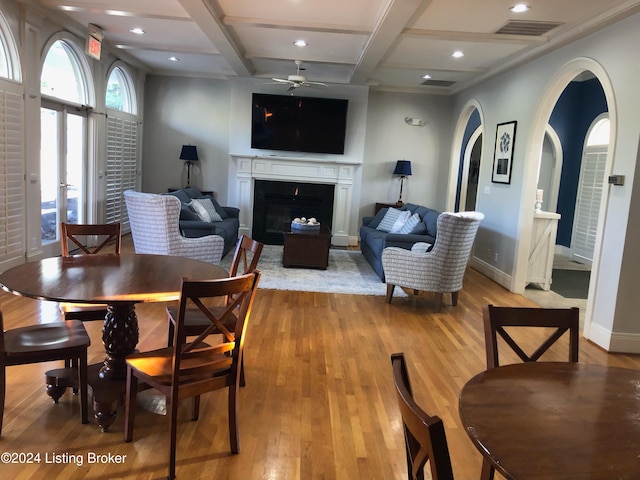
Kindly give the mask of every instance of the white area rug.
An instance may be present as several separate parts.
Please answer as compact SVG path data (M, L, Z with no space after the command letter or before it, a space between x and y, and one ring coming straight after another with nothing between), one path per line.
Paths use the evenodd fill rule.
M285 268L282 264L283 246L275 245L265 245L257 267L262 273L259 288L267 289L322 292L364 295L386 295L386 286L375 273L360 251L331 249L329 255L329 267L325 270L298 268ZM222 267L228 268L234 252L230 252L221 262ZM405 294L397 287L394 296L401 296Z

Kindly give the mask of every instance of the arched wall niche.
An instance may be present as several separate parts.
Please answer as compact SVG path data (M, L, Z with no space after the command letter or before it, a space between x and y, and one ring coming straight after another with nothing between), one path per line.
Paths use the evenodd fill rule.
M455 211L457 204L458 184L461 173L461 164L460 159L466 147L465 142L465 134L469 121L476 110L480 119L480 127L482 130L485 123L483 111L479 102L475 99L470 99L462 109L457 122L453 137L453 145L450 162L450 168L447 192L446 211Z

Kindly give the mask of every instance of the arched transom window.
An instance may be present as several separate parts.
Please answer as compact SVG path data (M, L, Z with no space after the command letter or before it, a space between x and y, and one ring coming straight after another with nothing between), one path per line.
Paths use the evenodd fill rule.
M130 83L127 73L120 67L116 67L112 70L107 83L105 104L109 108L133 114L135 114L134 107L135 103L133 99L132 88L130 87Z
M48 51L44 61L41 77L41 94L79 104L87 104L87 94L82 70L76 55L70 46L65 42L61 40L57 40L51 46Z

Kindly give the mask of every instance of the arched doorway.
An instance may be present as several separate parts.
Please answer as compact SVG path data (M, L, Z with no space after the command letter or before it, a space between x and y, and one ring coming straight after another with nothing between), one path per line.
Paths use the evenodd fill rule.
M610 175L613 156L613 148L616 129L615 116L615 104L612 86L604 69L592 59L579 58L573 60L560 69L547 88L541 100L533 122L530 137L531 141L529 151L538 153L527 160L525 170L525 178L537 179L537 173L540 167L540 158L547 124L553 124L553 116L557 113L559 101L563 93L571 83L592 79L601 91L602 100L605 106L604 110L609 112L611 123L611 144L607 149L604 171L605 176ZM567 225L573 225L573 220L580 167L580 163L570 162L565 155L562 170L563 170L558 201L558 210L568 221L563 226L565 236ZM600 255L608 194L604 194L601 198L591 277L588 289L588 297L586 303L583 334L588 339L598 284L598 274L600 267ZM529 243L525 238L519 247L513 291L523 291L526 260ZM588 117L583 122L586 126L581 134L578 148L580 158L586 133L593 119ZM525 195L534 199L536 184L532 181L524 185ZM521 213L524 217L528 215L533 220L529 204L522 206ZM574 169L573 174L568 174L568 165ZM575 113L570 122L576 123ZM560 227L558 237L560 241L561 234ZM566 153L564 142L563 149Z

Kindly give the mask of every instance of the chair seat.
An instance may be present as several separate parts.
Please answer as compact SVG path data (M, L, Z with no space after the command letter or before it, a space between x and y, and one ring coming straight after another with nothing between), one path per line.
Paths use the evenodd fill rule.
M4 333L5 353L8 359L14 356L24 357L31 354L40 361L48 354L55 355L63 351L76 348L83 349L90 345L90 339L81 321L75 320L35 325L8 330Z
M173 347L167 347L145 352L132 354L127 357L127 364L145 377L153 377L154 381L166 385L171 385L171 379L173 372ZM203 369L210 370L212 378L216 376L216 372L226 372L226 369L231 366L233 359L230 355L225 355L224 353L205 351L202 356L195 358L187 358L182 361L180 365L180 369L181 383L190 381L189 372L195 370L201 375ZM210 347L203 343L203 347Z

